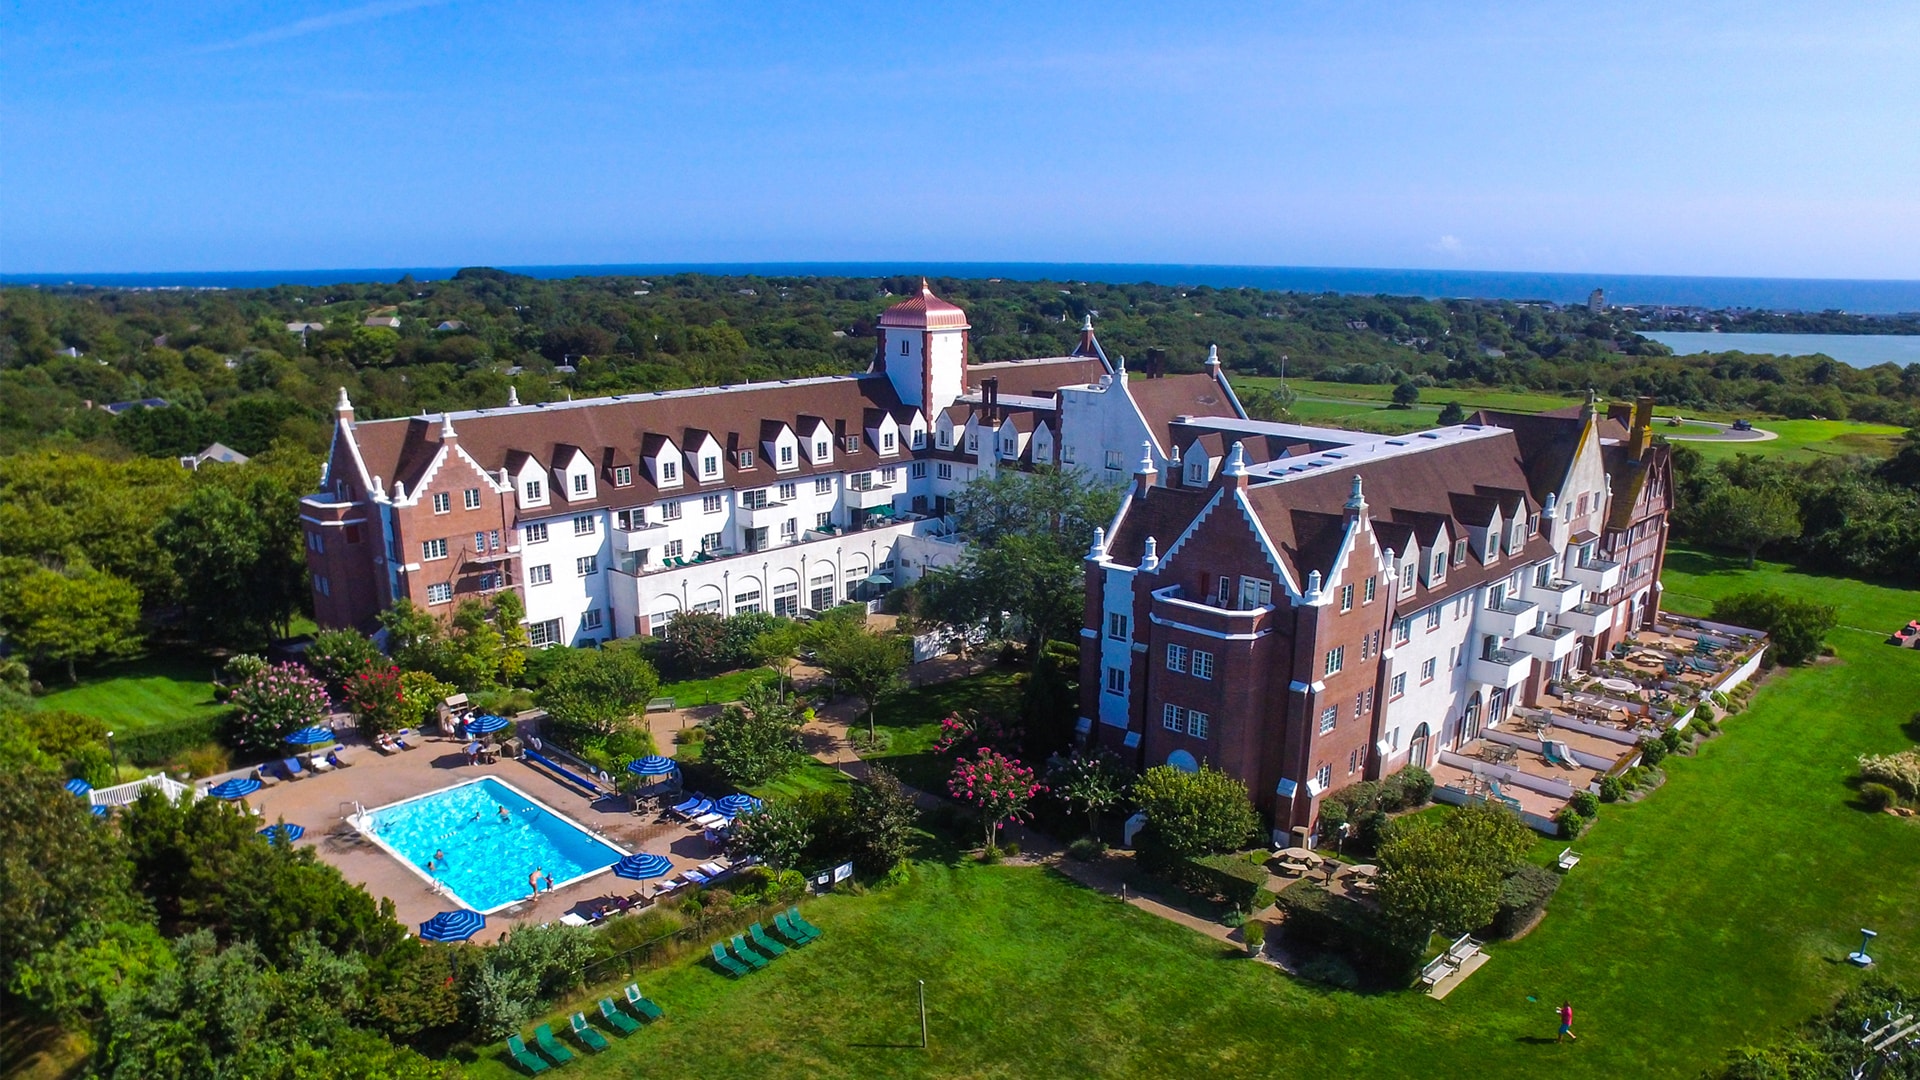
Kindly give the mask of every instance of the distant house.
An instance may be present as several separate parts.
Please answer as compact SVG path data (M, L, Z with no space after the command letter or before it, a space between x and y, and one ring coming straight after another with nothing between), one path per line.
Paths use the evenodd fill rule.
M310 332L318 333L324 331L325 327L324 323L307 321L301 322L289 322L285 324L286 331L290 333L304 334Z
M149 409L169 407L170 403L166 399L154 398L148 398L139 400L116 402L103 406L104 410L113 415L117 416L137 408L145 408Z
M249 460L248 456L218 442L214 442L197 454L179 457L179 461L183 468L195 471L203 464L210 461L227 464L244 464Z
M397 315L385 314L383 315L369 315L363 321L363 325L367 327L381 327L398 330L402 322Z
M455 320L447 320L438 324L435 328L436 331L443 332L457 332L466 330L467 326L463 321Z
M576 366L569 364L559 364L554 366L554 372L561 374L575 374L577 370Z
M71 346L58 351L57 355L73 358L78 358L84 355L77 347Z

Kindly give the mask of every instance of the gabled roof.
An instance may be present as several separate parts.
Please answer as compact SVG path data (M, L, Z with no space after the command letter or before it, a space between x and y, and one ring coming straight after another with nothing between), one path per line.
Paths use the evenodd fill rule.
M1094 385L1107 371L1104 362L1096 358L1083 358L1068 356L969 364L968 376L975 389L988 377L999 378L1001 395L1051 396L1063 387Z
M1177 417L1213 416L1232 417L1240 415L1230 398L1211 375L1202 373L1155 378L1130 378L1125 388L1145 420L1149 430L1164 450L1170 450L1176 441L1173 431Z

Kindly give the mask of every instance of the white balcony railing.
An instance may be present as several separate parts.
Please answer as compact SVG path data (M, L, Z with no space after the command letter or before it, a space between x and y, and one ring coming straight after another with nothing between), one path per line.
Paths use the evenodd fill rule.
M1505 689L1510 689L1525 681L1532 669L1533 658L1525 653L1509 649L1497 649L1469 660L1468 676L1471 681Z
M1497 604L1482 607L1475 615L1475 629L1482 634L1490 634L1506 639L1514 638L1533 630L1540 623L1540 611L1537 605L1523 600L1506 599Z
M1550 625L1543 625L1511 642L1513 648L1546 663L1561 660L1571 654L1577 644L1578 636L1570 627Z
M1621 566L1618 562L1602 559L1594 559L1568 570L1568 577L1586 589L1596 592L1604 592L1619 584L1621 577Z
M1525 590L1525 598L1539 606L1546 617L1553 617L1570 610L1582 601L1582 588L1577 583L1563 579L1555 579L1545 584L1529 582Z
M1613 610L1610 606L1588 603L1583 603L1559 617L1559 622L1581 636L1595 636L1609 629L1613 622Z

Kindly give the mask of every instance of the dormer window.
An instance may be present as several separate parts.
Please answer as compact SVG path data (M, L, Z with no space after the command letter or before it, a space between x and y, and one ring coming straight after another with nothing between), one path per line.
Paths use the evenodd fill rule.
M613 471L613 480L615 485L622 487L632 485L632 468L628 466L617 466Z
M703 475L710 477L717 475L719 471L719 459L717 455L707 455L702 458L702 467Z
M1455 542L1453 554L1453 565L1458 566L1464 565L1468 554L1468 541L1465 537Z
M861 447L861 437L858 435L849 435L844 438L843 443L844 451L848 453L857 453Z
M1188 479L1190 483L1197 485L1206 483L1206 464L1204 459L1195 459L1188 464Z
M791 467L794 463L794 447L788 445L784 445L779 448L779 462L782 467Z
M524 489L525 501L532 503L537 503L544 500L544 486L542 480L534 479L525 482Z
M1444 579L1446 568L1446 557L1444 551L1436 551L1433 556L1430 574L1430 581L1437 583Z
M571 488L574 495L583 495L587 493L589 482L588 476L583 473L574 473L571 478Z
M944 449L950 448L951 444L950 432L944 429L937 432L937 444L939 448Z
M1017 457L1018 451L1018 447L1017 438L1010 437L1002 440L1001 448L1003 456L1009 458Z
M755 453L751 450L742 450L737 452L736 464L738 468L745 469L750 469L755 467Z
M830 452L830 444L825 441L818 441L815 443L814 458L817 462L826 460Z
M896 442L894 433L890 432L883 432L881 435L881 448L883 452L892 452L895 448Z
M912 434L912 449L924 449L926 444L926 433L921 430L915 430Z
M967 440L967 451L970 453L977 453L978 449L978 438L977 433L969 433Z
M1529 516L1527 523L1527 535L1532 536L1538 534L1540 521L1540 515L1536 513Z
M1402 592L1411 595L1415 588L1417 567L1415 563L1409 562L1404 569L1401 587Z
M660 462L660 473L662 482L670 483L677 480L677 463L670 460Z
M909 349L908 341L903 337L900 342L899 353L902 357L908 355Z

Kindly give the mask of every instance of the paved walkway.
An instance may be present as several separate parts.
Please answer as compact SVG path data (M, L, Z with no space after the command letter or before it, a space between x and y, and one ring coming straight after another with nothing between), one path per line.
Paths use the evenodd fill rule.
M1779 438L1776 432L1755 428L1744 431L1733 430L1731 424L1693 418L1685 419L1685 423L1702 425L1718 429L1713 434L1666 434L1656 425L1654 431L1670 441L1695 442L1760 442L1769 441ZM1664 422L1672 417L1657 417L1656 420Z

